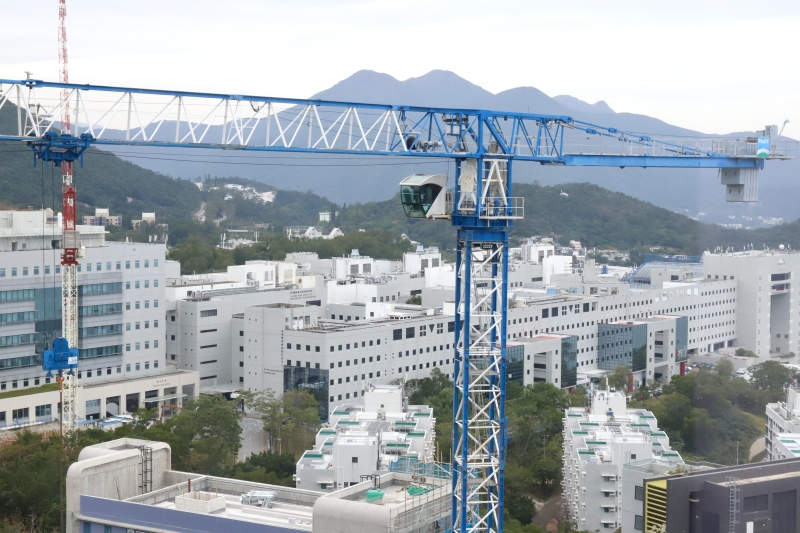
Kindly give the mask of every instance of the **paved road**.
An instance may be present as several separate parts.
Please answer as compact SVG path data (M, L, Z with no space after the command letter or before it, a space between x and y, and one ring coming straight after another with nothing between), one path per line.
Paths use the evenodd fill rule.
M265 441L263 429L263 424L260 419L248 418L244 418L240 423L242 430L242 447L239 453L239 462L243 461L252 454L260 453L265 450Z

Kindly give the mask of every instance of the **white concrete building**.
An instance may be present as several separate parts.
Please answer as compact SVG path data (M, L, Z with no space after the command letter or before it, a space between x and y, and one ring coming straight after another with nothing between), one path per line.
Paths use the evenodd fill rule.
M119 439L86 447L67 473L66 508L66 533L111 531L115 533L130 531L156 531L164 533L184 533L187 529L196 533L243 532L300 533L380 533L401 531L424 532L450 528L450 480L441 468L428 468L415 471L412 464L406 471L393 471L332 493L327 493L172 470L170 446L165 443L132 439Z
M144 399L150 378L168 371L165 355L165 245L152 243L106 242L104 228L97 226L78 226L85 255L78 265L79 299L79 353L78 384L86 390L97 385L115 382L133 383L143 379L139 392ZM41 355L61 333L61 267L60 263L61 219L49 210L39 211L0 211L0 392L20 390L47 385L52 381L41 367ZM57 404L39 394L32 394L17 398L0 400L0 427L4 417L7 425L15 418L12 411L27 408L33 421L38 406L51 405L52 416L57 415ZM93 418L115 411L94 403L102 398L91 398L78 405L78 415Z
M641 409L627 409L625 393L596 389L592 391L590 408L570 408L566 411L564 420L563 467L563 498L569 509L569 517L580 531L590 531L621 528L625 531L634 531L633 524L622 524L623 486L623 470L626 464L655 459L675 465L684 464L680 454L670 449L668 436L658 429L657 421L651 412Z
M766 405L766 438L765 442L766 460L777 460L781 454L786 455L779 443L782 434L796 434L800 433L800 390L795 387L790 387L787 392L787 398L786 402L771 403Z
M318 432L313 450L306 451L297 464L295 480L298 489L330 491L356 485L366 478L387 473L398 460L432 463L434 455L435 417L428 406L407 406L402 385L383 385L369 383L363 393L363 402L350 402L338 405L333 408L328 426Z
M800 327L794 318L800 315L800 292L800 288L793 283L800 273L800 254L781 251L768 252L751 250L746 252L723 254L706 254L703 258L705 280L735 280L738 294L739 323L735 345L745 347L755 352L761 362L777 354L800 353Z

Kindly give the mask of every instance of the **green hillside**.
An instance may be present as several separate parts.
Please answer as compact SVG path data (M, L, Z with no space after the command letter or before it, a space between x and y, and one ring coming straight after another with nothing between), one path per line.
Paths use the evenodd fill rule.
M155 211L158 221L170 223L170 244L180 244L195 236L208 245L218 242L220 233L227 228L242 228L259 224L269 224L269 231L282 232L285 226L318 225L324 232L339 226L346 234L364 230L381 230L394 237L403 233L427 246L435 245L446 251L454 249L455 231L448 221L411 220L405 217L398 196L385 201L339 206L314 193L279 190L260 182L234 178L219 179L207 177L202 189L187 180L177 180L139 167L100 150L90 149L85 153L85 166L74 168L79 202L79 215L92 214L95 207L109 207L112 214L123 214L125 225L124 231L113 231L109 238L147 240L148 227L138 233L130 231L129 220L139 218L142 211ZM514 194L525 198L525 218L515 222L511 235L513 245L532 235L555 236L562 243L577 239L586 247L610 247L641 252L658 245L674 252L696 254L721 246L739 249L750 242L757 248L787 244L800 249L800 220L764 230L732 230L694 220L623 194L610 191L595 185L583 183L541 187L537 184L516 184ZM33 167L31 150L23 143L0 143L0 207L60 206L60 169ZM237 183L253 187L260 192L276 190L274 202L264 203L222 186L227 183ZM13 106L8 105L0 111L0 132L11 132L16 130L16 112ZM205 224L196 223L190 215L205 203ZM330 223L319 223L318 212L328 210L338 214Z
M701 222L620 193L610 191L595 185L583 183L541 187L535 184L516 184L513 195L525 197L525 218L514 222L514 227L511 233L512 245L531 235L557 236L565 244L570 240L578 240L586 247L613 247L626 250L647 246L661 246L681 253L698 254L718 246L740 248L749 242L759 248L766 243L769 247L784 243L800 249L800 221L765 229L749 230L735 230ZM426 245L437 245L445 249L453 249L456 231L445 221L410 220L405 217L397 194L392 200L351 205L340 210L336 223L345 232L361 229L379 229L406 233L409 237Z

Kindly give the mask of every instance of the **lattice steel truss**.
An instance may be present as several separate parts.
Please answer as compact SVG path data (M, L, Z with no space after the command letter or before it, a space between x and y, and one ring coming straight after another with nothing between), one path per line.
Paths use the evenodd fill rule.
M476 206L468 210L479 215L472 221L476 228L459 230L456 254L456 350L453 371L455 390L453 401L453 532L498 532L503 530L503 493L507 424L505 413L507 279L508 267L508 216L499 221L495 215L508 210L508 186L505 161L480 160L477 184L480 193ZM465 162L460 165L460 171L471 172L473 165ZM488 203L496 204L496 212L485 209ZM489 200L502 196L502 201Z
M63 335L67 340L70 347L78 347L78 325L77 264L72 265L62 265L62 327ZM62 413L63 431L67 434L77 428L77 376L73 373L64 375L63 386Z

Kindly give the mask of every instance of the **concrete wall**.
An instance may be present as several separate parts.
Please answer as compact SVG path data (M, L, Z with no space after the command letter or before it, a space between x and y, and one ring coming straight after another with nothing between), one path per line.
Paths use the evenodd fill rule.
M163 488L165 481L165 474L171 467L171 451L168 444L134 439L119 439L84 449L78 462L72 464L67 472L66 485L67 502L66 533L79 533L77 514L81 513L82 497L91 496L117 501L133 497L140 493L139 487L141 468L141 456L138 446L146 445L152 448L153 490Z

